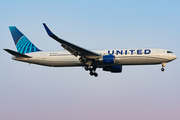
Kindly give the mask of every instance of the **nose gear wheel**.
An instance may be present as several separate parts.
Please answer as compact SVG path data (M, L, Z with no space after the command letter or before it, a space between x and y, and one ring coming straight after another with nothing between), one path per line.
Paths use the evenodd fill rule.
M163 72L165 69L164 68L166 64L167 63L162 63L162 66L161 71Z

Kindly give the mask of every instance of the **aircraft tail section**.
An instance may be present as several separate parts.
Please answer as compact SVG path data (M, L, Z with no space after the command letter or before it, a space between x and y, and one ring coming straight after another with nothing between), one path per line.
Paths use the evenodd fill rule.
M28 53L39 51L42 51L36 47L25 35L24 37L24 33L23 35L15 26L10 26L9 28L13 38L14 42L19 53L23 54Z

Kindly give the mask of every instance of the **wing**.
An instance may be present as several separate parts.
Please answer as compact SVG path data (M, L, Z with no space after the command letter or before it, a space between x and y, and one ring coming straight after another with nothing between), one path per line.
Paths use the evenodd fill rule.
M44 22L43 24L48 35L60 43L61 43L61 46L68 51L73 55L77 57L78 55L81 56L86 57L90 59L100 58L98 57L102 56L98 53L96 53L92 51L88 50L73 44L62 39L57 37L47 26Z

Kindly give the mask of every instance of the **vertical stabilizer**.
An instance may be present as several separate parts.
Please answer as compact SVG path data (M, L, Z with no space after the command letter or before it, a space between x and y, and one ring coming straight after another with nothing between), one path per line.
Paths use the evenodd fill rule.
M10 26L12 27L9 27L11 33L15 44L18 51L18 52L23 54L32 52L41 51L40 49L39 49L29 40L28 39L25 35L24 37L24 33L23 35L15 26Z

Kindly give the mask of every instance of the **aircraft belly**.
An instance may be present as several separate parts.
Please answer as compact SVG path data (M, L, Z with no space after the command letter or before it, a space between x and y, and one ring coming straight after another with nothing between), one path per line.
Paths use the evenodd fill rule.
M23 62L26 62L36 64L47 66L59 67L63 67L68 66L66 67L73 66L81 66L80 62L76 60L72 61L73 60L69 61L71 60L64 60L60 59L62 60L55 59L51 60L53 59L40 59L42 60L36 59L30 59L26 61Z
M82 65L78 62L74 61L55 61L57 62L53 62L53 66L56 67L64 67L62 66L66 67L67 65L67 67L74 66L80 66Z

